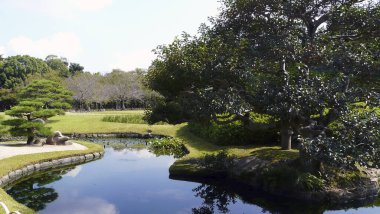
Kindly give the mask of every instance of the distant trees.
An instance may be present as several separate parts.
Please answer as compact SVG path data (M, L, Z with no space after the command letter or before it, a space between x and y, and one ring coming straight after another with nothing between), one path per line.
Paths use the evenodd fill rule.
M36 136L46 136L50 134L50 129L45 126L45 123L47 119L58 114L63 114L65 110L72 108L70 104L71 98L71 92L66 89L62 86L59 83L47 80L40 80L34 82L22 89L19 95L20 101L18 105L14 106L9 110L5 111L6 114L16 118L14 119L10 119L2 122L3 125L6 125L11 127L9 131L13 136L28 136L27 144L32 144Z
M50 55L46 57L45 61L50 68L55 71L61 76L67 78L67 77L76 75L78 73L82 73L84 69L84 67L77 63L69 63L67 59L68 58L60 57L59 57L55 55Z
M78 63L70 63L69 68L70 75L73 76L80 73L83 73L84 69L85 68Z
M104 75L87 73L82 73L66 79L65 83L68 89L74 92L73 98L74 100L74 108L81 111L86 110L100 110L104 108L109 108L123 110L129 108L144 108L147 104L156 94L144 87L142 82L144 75L144 71L140 70L126 72L116 69Z

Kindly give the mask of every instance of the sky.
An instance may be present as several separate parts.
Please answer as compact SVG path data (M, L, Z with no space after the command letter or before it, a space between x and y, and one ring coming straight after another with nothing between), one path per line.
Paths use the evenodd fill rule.
M217 0L0 0L0 18L1 22L0 39L0 53L4 56L22 55L26 54L43 59L50 54L68 58L69 61L79 63L84 66L86 71L106 73L114 69L121 69L127 71L137 68L148 68L155 56L151 51L159 45L171 43L175 37L185 32L195 35L201 23L207 22L208 17L217 15L220 4Z

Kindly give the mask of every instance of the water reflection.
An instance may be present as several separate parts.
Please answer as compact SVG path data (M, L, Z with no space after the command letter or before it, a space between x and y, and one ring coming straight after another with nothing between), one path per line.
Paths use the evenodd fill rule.
M193 189L192 191L196 193L195 196L203 199L203 204L201 207L197 208L193 208L192 211L193 214L209 214L214 213L215 207L217 208L220 213L228 213L229 211L228 207L231 203L235 204L236 202L236 198L235 194L230 193L224 189L217 186L214 186L206 184L201 184L201 185Z
M58 194L54 188L47 187L46 185L52 183L61 179L63 175L75 168L70 166L70 168L66 168L48 172L41 174L36 174L30 177L21 180L11 188L7 188L7 193L13 197L17 201L36 211L42 210L47 206L45 205L54 201L58 198Z
M118 150L107 148L103 159L77 166L37 174L22 180L8 188L7 192L19 202L41 213L89 213L93 214L140 213L161 213L165 214L172 213L189 213L198 214L221 213L268 213L293 214L300 213L304 214L325 213L380 213L379 200L367 208L368 204L351 204L345 207L331 207L326 204L316 204L293 200L272 197L245 186L238 185L233 181L198 181L198 183L169 179L168 167L176 160L171 156L157 156L145 149L126 149ZM327 211L333 209L339 211ZM351 208L362 207L357 209Z

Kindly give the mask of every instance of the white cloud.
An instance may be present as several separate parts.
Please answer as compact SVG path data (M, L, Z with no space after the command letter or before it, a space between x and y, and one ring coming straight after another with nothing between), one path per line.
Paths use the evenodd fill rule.
M110 65L110 70L113 69L121 69L125 71L128 71L133 70L136 68L148 68L151 64L151 63L155 58L155 54L150 50L138 50L138 51L127 53L118 53L114 54L115 63L114 61L114 63Z
M79 37L75 33L67 32L60 32L51 36L35 40L24 36L15 37L10 40L7 46L7 51L9 50L15 54L19 54L21 55L25 54L41 58L45 58L47 55L52 54L69 58L70 59L76 58L83 51Z
M53 208L55 214L69 214L73 213L82 214L115 214L119 213L115 205L108 202L102 199L98 198L81 198L77 197L73 198L68 198L64 196L63 195L60 199L59 203L55 203L54 206L54 210ZM50 207L46 207L48 208L42 212L47 213L52 213L52 211L48 211Z
M4 58L6 55L5 47L4 46L0 46L0 56L1 54Z
M112 3L112 0L32 0L34 1L28 0L20 0L16 1L12 0L13 1L7 0L17 8L24 9L22 10L38 13L44 15L56 17L70 17L74 15L79 12L90 12L99 10L107 6Z
M78 176L78 175L81 171L82 170L82 166L78 165L80 166L77 166L72 170L65 174L63 177L70 177L74 178Z

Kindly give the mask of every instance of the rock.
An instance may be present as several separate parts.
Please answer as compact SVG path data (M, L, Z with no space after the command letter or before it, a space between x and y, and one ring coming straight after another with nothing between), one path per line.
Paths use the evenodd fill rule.
M51 145L55 145L54 140L53 142L53 138L54 137L50 136L46 139L46 144Z
M41 139L39 138L35 140L32 145L35 146L43 146L46 142L46 140L45 139Z
M53 145L72 145L72 143L66 141L70 140L69 139L69 137L65 136L63 136L61 132L57 131L55 131L53 136L49 136L46 140L46 144Z

